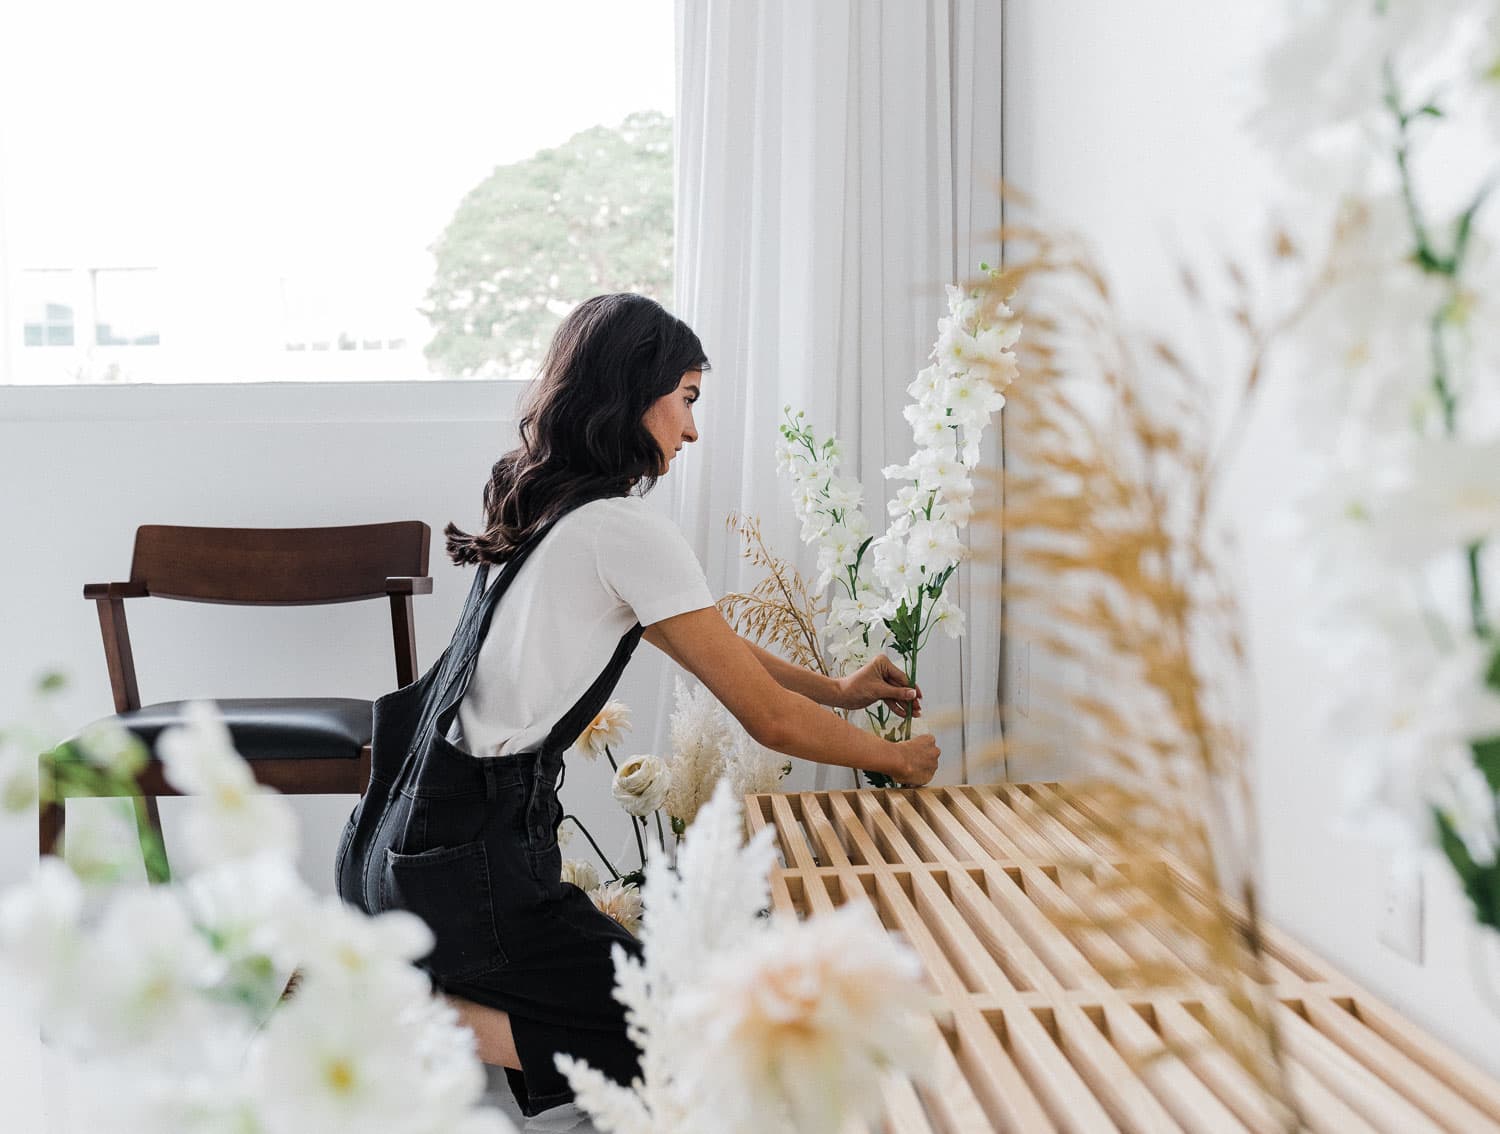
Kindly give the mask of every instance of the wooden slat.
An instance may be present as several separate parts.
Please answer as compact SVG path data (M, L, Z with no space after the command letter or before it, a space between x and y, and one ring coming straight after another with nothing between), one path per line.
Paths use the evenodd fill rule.
M774 822L783 866L772 871L771 900L776 909L805 916L868 900L886 927L904 936L923 966L932 997L932 1078L913 1084L895 1077L882 1084L882 1121L851 1126L840 1134L955 1134L993 1129L1021 1134L1144 1132L1284 1134L1293 1115L1211 1037L1205 1019L1219 1029L1249 1026L1208 965L1209 945L1131 890L1138 871L1166 871L1186 907L1243 920L1169 854L1125 853L1090 829L1091 799L1056 785L965 787L751 796L745 824L752 832ZM1260 996L1274 1009L1287 1084L1303 1128L1328 1134L1500 1134L1500 1087L1292 940L1267 927ZM1167 982L1136 989L1124 978L1144 964Z

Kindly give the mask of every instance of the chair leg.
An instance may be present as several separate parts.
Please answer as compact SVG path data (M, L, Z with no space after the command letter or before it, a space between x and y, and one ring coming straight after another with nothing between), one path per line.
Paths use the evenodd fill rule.
M63 840L65 824L65 799L54 802L42 802L39 806L39 856L56 855L60 856L64 853Z
M170 882L170 870L160 820L157 797L146 795L133 797L139 839L148 881L155 884L164 884Z

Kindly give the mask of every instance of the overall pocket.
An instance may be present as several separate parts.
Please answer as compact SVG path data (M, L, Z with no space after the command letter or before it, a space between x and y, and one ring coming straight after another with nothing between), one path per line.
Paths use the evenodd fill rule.
M435 937L434 948L421 963L440 979L463 980L508 963L495 922L488 853L482 841L411 854L402 854L387 848L380 884L381 910L401 909L415 914L428 925Z

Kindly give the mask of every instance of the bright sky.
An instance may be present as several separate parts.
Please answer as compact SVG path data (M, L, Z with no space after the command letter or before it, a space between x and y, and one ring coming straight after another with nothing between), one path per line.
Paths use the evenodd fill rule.
M90 262L153 263L165 257L280 266L377 266L388 276L394 258L419 257L442 230L462 194L492 169L638 109L673 109L673 0L364 0L265 0L233 6L214 0L48 0L0 4L0 190L11 257L25 266L75 255Z

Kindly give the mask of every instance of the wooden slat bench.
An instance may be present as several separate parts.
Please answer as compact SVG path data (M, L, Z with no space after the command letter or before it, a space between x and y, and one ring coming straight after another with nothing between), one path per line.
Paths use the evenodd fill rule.
M1196 944L1137 921L1091 930L1077 925L1075 898L1091 882L1079 863L1115 870L1111 852L1086 820L1087 799L1052 784L1008 784L875 792L823 792L747 797L747 825L752 832L774 823L781 863L771 874L772 901L778 909L805 916L853 901L871 902L887 928L901 932L922 961L934 998L935 1075L921 1086L893 1077L886 1082L882 1131L892 1134L966 1134L970 1132L1155 1132L1276 1134L1284 1128L1249 1074L1209 1042L1202 1020L1221 991L1194 974L1203 954ZM1266 929L1267 970L1288 1079L1307 1128L1327 1134L1500 1134L1500 1085L1287 937ZM1151 962L1155 972L1181 973L1157 988L1127 987L1115 975L1134 962ZM1163 862L1188 894L1203 893L1179 865ZM1149 1058L1165 1044L1192 1055Z

